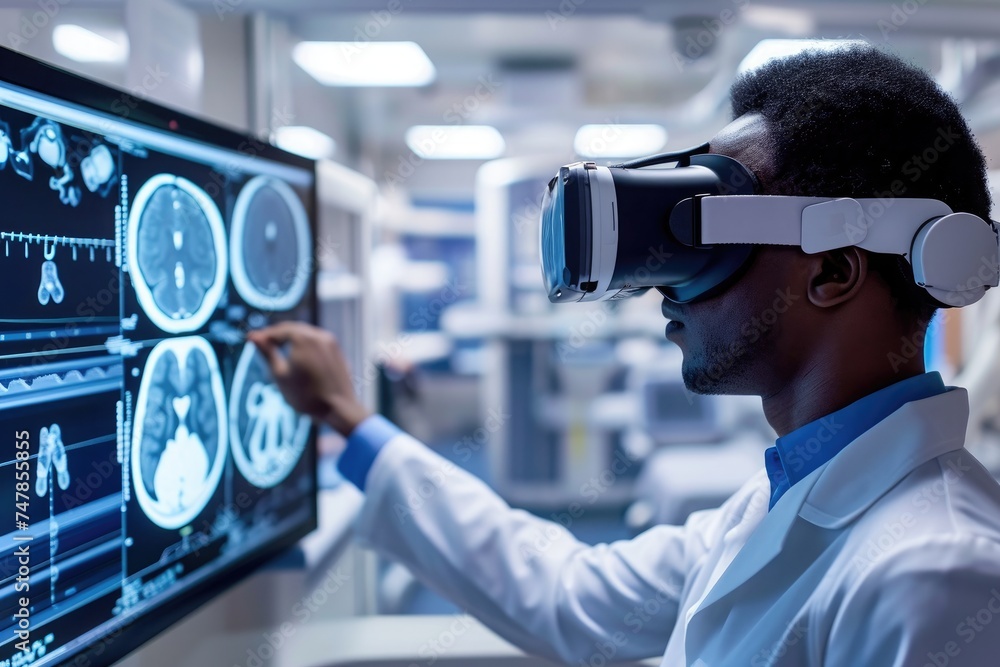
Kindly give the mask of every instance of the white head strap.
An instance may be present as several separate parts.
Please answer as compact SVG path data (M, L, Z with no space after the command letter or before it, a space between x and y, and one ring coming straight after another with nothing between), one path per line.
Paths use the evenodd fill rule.
M807 253L817 253L838 248L853 246L877 253L902 255L912 264L916 283L925 288L932 297L947 306L964 306L979 300L988 288L1000 285L1000 250L996 225L969 213L955 213L943 202L931 199L864 199L750 195L714 196L698 197L700 223L695 242L702 245L734 243L788 245L799 246Z

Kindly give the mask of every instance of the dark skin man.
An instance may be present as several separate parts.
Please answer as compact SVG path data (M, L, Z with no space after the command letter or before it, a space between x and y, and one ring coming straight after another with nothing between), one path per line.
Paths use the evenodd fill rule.
M585 502L548 518L512 508L483 482L359 403L345 362L330 333L292 322L252 333L291 405L351 435L337 468L366 495L355 529L361 544L407 567L420 580L524 650L569 664L595 665L662 654L662 665L829 667L926 664L973 667L996 663L1000 636L985 626L1000 610L1000 485L965 447L970 401L965 388L947 386L939 372L923 372L924 331L942 302L931 299L939 289L921 285L912 258L850 246L809 255L798 246L756 245L747 266L712 291L684 304L663 300L667 337L682 349L684 384L695 393L759 395L767 419L780 438L763 452L763 467L716 509L693 512L681 525L658 524L630 539L590 546L572 533ZM736 159L756 175L760 195L878 200L883 214L897 198L928 199L986 222L991 213L984 158L955 103L921 70L866 44L779 58L736 79L729 94L735 120L710 140L710 151ZM925 249L962 275L979 252L994 267L996 226L963 253L947 239ZM857 221L890 236L915 223L898 207L893 217L871 211ZM911 176L913 156L937 150L935 172ZM775 220L776 225L807 224L804 218Z

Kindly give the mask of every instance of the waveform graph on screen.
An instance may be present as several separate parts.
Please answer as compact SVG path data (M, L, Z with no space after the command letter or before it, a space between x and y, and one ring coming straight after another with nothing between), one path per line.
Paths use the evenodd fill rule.
M116 221L121 151L113 142L93 132L63 124L33 113L0 107L0 192L3 196L3 215L0 219L0 280L6 287L0 303L0 343L34 341L28 345L39 348L39 341L58 340L68 347L68 339L87 337L101 339L118 331Z

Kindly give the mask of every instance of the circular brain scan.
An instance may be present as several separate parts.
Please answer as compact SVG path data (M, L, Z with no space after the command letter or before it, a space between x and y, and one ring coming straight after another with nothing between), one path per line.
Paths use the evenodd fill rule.
M206 339L199 337L182 337L162 341L153 348L146 361L136 402L131 448L131 472L137 499L142 510L154 523L168 530L188 525L205 506L217 488L225 466L228 424L225 418L225 399L216 355Z
M243 187L236 201L230 238L230 246L233 283L238 293L250 306L270 311L281 311L293 308L304 296L311 268L311 238L307 215L299 198L286 183L270 177L259 176L252 179Z
M186 179L169 174L158 174L144 183L137 193L129 215L127 238L128 265L139 303L152 322L168 333L190 332L204 325L218 305L224 289L228 267L223 219L216 205L204 191Z
M266 488L274 486L286 478L302 455L309 435L310 425L308 417L296 413L284 400L278 388L272 381L266 362L253 344L244 347L235 370L229 406L229 425L234 461L245 478L257 487Z

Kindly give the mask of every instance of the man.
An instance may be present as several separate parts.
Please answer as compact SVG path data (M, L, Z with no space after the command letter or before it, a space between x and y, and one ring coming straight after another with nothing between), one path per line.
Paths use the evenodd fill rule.
M1000 664L1000 487L963 447L969 405L965 389L944 387L938 373L925 373L919 349L934 306L903 259L850 247L810 255L795 247L762 246L747 271L720 293L682 306L664 299L663 315L678 323L669 335L683 349L683 381L695 392L761 395L764 413L780 439L766 454L764 469L717 510L694 513L683 526L657 526L631 540L590 547L560 527L509 507L478 480L454 468L380 417L370 416L355 398L347 369L331 335L303 325L282 324L252 333L291 404L351 436L340 467L369 495L358 526L363 542L406 564L423 580L526 650L581 665L664 654L663 665L756 665L861 667L984 666ZM870 47L854 47L778 60L737 80L731 92L735 120L710 141L712 151L735 158L756 173L765 194L870 197L927 197L988 220L984 159L955 105L926 74ZM773 304L776 294L785 294L793 305L761 334L747 336L746 325ZM711 368L724 358L727 369L721 376Z

